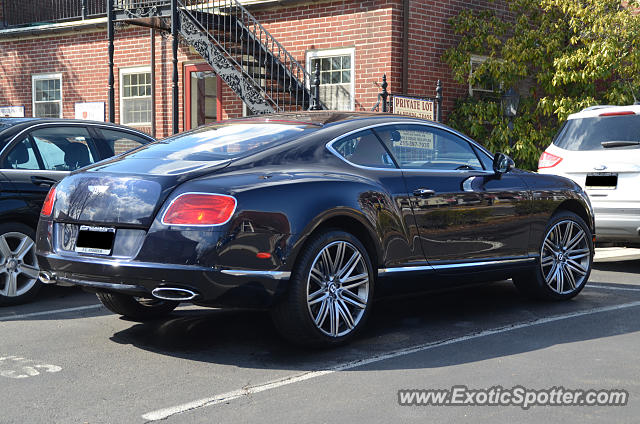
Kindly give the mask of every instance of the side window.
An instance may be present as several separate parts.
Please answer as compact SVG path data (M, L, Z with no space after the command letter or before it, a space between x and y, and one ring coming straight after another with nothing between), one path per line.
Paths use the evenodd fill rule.
M117 155L137 148L145 144L150 143L148 139L125 132L115 130L111 130L100 128L98 130L107 144L106 149L110 156Z
M82 127L65 127L53 126L55 127L46 128L33 131L31 135L41 156L45 170L71 171L91 164L96 161L95 146L87 130Z
M470 169L482 170L483 167L470 144L465 140L449 132L432 127L412 125L397 125L379 128L376 131L402 168L413 169L457 170Z
M27 136L25 138L16 144L8 154L5 159L3 166L6 169L21 169L36 170L40 169L32 144Z
M348 161L352 163L364 166L380 168L395 168L395 164L374 133L370 129L339 140L331 145L335 150Z

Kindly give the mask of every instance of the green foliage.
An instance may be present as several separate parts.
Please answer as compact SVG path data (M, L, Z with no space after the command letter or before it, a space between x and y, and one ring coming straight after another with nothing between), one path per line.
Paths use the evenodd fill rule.
M476 84L481 81L492 81L504 90L513 86L521 95L517 115L512 121L512 127L504 116L500 93L470 97L458 101L448 120L449 124L476 139L492 150L505 152L513 157L519 167L535 170L539 156L568 115L594 104L631 104L640 93L640 17L632 12L640 6L637 0L510 0L509 7L512 19L505 19L494 12L465 10L451 21L454 31L461 37L458 45L445 53L444 60L452 68L454 77L458 82ZM470 65L472 55L486 56L487 60L476 66L472 75Z

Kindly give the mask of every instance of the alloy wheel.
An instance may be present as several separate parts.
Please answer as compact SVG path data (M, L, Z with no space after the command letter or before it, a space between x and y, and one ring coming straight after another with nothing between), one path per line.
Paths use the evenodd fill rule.
M571 220L563 220L555 224L546 234L541 251L541 269L545 282L550 289L559 294L571 293L585 283L585 278L588 274L590 263L591 252L586 234L579 224Z
M0 295L8 297L17 297L26 293L34 287L37 282L39 270L35 253L35 242L28 236L19 232L8 232L0 236Z
M316 328L323 333L332 337L341 337L354 330L364 315L369 299L369 270L363 256L353 244L345 241L336 241L325 246L315 258L311 266L307 281L307 303L309 312Z

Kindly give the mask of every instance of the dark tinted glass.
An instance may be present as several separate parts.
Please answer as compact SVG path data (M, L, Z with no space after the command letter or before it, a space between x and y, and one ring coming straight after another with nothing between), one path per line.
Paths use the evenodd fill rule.
M110 155L117 155L137 148L145 144L149 143L149 140L142 137L134 135L130 133L114 130L110 130L102 128L96 128L101 134L107 143Z
M609 141L640 141L640 115L620 115L622 116L596 117L569 120L557 135L553 143L560 148L573 151L584 150L605 150L601 143ZM636 148L639 146L631 146L626 148Z
M49 128L39 129L31 132L32 137L42 158L44 165L44 169L62 171L72 171L96 162L95 148L93 140L90 136L86 128L80 127L72 127L54 126Z
M317 126L302 124L274 123L224 123L202 127L192 131L174 136L149 145L132 153L131 157L142 158L166 158L172 160L210 161L221 160L240 156L252 150L296 139L303 135L317 130Z
M455 135L437 128L418 125L393 125L386 127L379 128L375 130L387 147L391 151L401 168L408 169L426 169L439 170L484 169L471 146L467 141Z
M372 131L366 130L336 141L332 146L339 154L352 163L364 166L379 168L396 168L391 158Z

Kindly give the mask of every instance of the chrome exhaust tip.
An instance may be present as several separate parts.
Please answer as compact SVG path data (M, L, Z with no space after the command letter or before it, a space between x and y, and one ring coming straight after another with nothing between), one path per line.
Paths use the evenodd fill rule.
M38 278L44 284L56 284L56 279L54 275L50 272L46 271L40 271Z
M198 296L198 294L190 290L186 289L171 287L159 287L152 290L152 295L156 298L164 300L175 301L187 301L192 300Z

